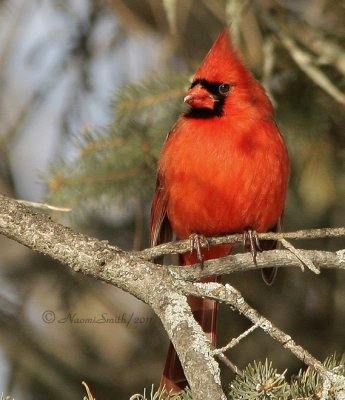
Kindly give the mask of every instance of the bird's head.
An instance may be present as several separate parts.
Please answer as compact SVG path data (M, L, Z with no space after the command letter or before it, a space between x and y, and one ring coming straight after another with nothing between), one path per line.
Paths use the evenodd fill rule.
M272 105L264 90L246 68L241 60L233 48L229 35L228 29L225 29L218 38L208 53L194 76L192 84L184 100L190 107L184 116L194 118L214 118L224 116L243 115L254 116L258 111L261 116L272 116Z

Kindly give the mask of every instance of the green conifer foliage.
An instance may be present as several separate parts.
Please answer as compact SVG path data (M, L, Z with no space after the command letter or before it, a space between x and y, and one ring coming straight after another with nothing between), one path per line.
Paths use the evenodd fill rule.
M323 387L324 382L322 378L316 371L309 367L304 370L300 370L297 375L287 379L287 371L280 373L272 366L272 362L266 359L265 362L255 361L247 366L242 372L242 376L238 376L231 382L226 396L228 400L321 400ZM174 400L192 400L193 398L189 388L180 394L167 397L164 389L155 391L152 386L149 397L146 393L146 389L142 394L133 395L130 400L159 400L163 399ZM333 355L327 358L323 363L328 369L337 374L345 376L345 353L340 357ZM334 388L330 387L328 400L335 400Z
M94 206L100 207L100 203L113 204L117 201L126 202L132 197L148 198L154 188L156 165L164 139L175 121L183 106L183 96L188 79L186 76L178 75L177 76L151 77L138 84L125 85L116 92L112 103L113 113L113 118L109 126L103 128L87 129L75 137L75 143L80 155L71 163L61 162L53 167L51 175L48 179L48 183L50 190L50 201L60 205L64 205L80 210Z

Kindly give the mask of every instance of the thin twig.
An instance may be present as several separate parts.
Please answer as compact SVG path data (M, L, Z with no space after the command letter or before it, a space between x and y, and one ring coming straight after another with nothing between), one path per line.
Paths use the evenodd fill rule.
M44 210L56 211L63 212L70 212L73 210L70 208L58 207L44 203L34 202L23 200L17 200L17 202L26 206Z
M315 266L311 259L305 257L301 251L297 249L289 242L285 239L283 238L281 239L280 240L281 244L293 254L301 261L301 268L303 272L304 270L304 265L316 274L320 274L320 269Z
M225 12L227 21L231 21L231 33L232 39L236 47L241 47L239 46L240 40L240 35L242 18L245 11L248 8L249 2L248 0L227 0L225 6Z
M133 238L133 249L138 251L141 247L144 228L144 219L141 201L140 201L139 197L135 197L134 199L133 197L133 203L135 215L135 228Z
M238 367L227 357L222 353L218 353L220 354L213 354L221 361L230 369L237 375L243 378L244 375L243 374L242 370Z
M345 50L334 40L328 39L322 31L314 28L303 20L294 19L290 21L295 38L302 42L304 46L305 46L318 55L317 62L320 64L332 65L343 75L345 76Z
M278 328L256 310L248 304L242 296L241 293L229 284L222 285L218 283L187 283L185 288L188 294L204 297L219 301L233 307L247 318L254 324L258 324L261 329L293 354L304 363L312 368L322 376L324 380L330 381L331 385L335 387L340 388L338 394L334 397L338 400L343 399L345 389L345 377L337 374L327 368L318 360L310 354L307 350L296 344L290 336Z
M275 43L271 35L265 39L263 47L263 64L262 83L274 107L276 108L277 104L274 98L270 87L270 83L272 79L272 75L274 68L276 60L275 53Z
M317 229L299 230L294 232L276 233L271 232L267 233L259 233L258 236L260 240L280 240L284 238L287 239L315 239L332 237L332 238L345 236L345 227L340 227L338 228L325 228ZM134 253L134 254L143 259L150 260L163 255L174 254L181 254L190 250L190 244L189 240L184 240L182 241L171 242L163 244ZM219 237L215 237L207 238L209 247L227 244L240 244L243 238L243 234L235 234Z
M306 51L301 49L285 27L281 24L277 23L277 20L272 17L269 13L263 10L262 17L267 25L277 36L282 44L287 50L292 58L302 71L315 83L337 101L345 106L345 94L339 90L327 76L321 70L317 65L317 62L311 54Z
M316 65L311 55L305 51L302 50L291 37L281 31L278 35L280 38L282 43L286 48L289 52L291 56L297 64L305 73L311 79L320 87L337 101L345 106L345 94L338 89L332 82Z
M236 338L233 338L227 345L220 348L214 349L212 352L213 355L218 355L223 353L232 348L238 344L239 344L242 339L243 339L259 327L259 323L256 323L253 325L248 329Z
M86 390L88 397L84 399L91 400L96 400L93 396L89 388L88 384L84 381L82 381L82 383Z

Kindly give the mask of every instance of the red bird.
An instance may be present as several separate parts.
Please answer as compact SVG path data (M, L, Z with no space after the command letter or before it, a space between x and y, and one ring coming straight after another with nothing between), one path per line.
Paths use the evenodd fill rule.
M216 41L197 71L187 95L184 100L190 107L179 118L167 137L158 165L157 184L151 211L151 246L170 240L174 231L178 240L190 238L193 245L199 252L183 255L184 266L210 259L226 256L232 249L231 245L200 249L200 240L204 237L238 233L243 233L255 259L255 251L260 245L254 233L279 229L286 196L289 173L289 160L286 146L273 118L273 108L264 90L248 71L234 50L226 28ZM216 325L217 305L213 300L190 298L189 303L195 316L215 347L216 344ZM174 348L170 345L161 385L173 393L180 392L187 383ZM266 270L262 273L267 283L271 283L275 275L275 270Z

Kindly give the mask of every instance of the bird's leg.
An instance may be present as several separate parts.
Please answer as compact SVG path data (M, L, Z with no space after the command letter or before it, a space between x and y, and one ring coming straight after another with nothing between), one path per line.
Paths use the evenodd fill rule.
M209 249L209 243L207 239L204 235L195 233L193 233L189 236L190 246L190 253L192 253L195 249L197 257L197 258L200 264L201 268L203 268L204 258L201 252L201 245L206 245Z
M256 255L257 257L257 251L262 251L262 249L260 245L260 243L257 232L254 230L249 229L243 232L243 245L244 245L246 249L250 250L253 260L255 266L257 266Z

